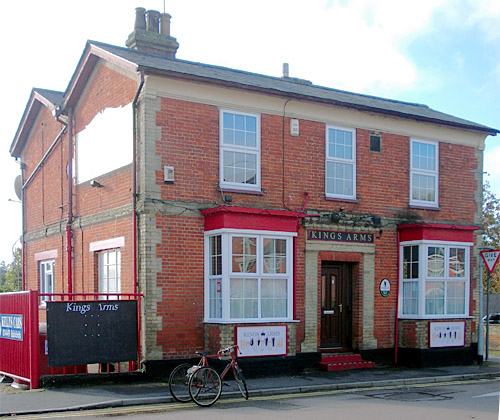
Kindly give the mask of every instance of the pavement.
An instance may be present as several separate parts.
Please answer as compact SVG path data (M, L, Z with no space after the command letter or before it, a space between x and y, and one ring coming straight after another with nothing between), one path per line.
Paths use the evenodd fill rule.
M410 386L418 384L436 384L450 382L484 379L493 379L500 380L500 357L490 357L490 359L480 365L436 367L432 368L406 368L391 366L377 366L371 369L362 369L345 371L323 372L311 369L292 376L279 376L251 379L246 379L250 397L335 390L351 390L395 386ZM126 382L116 382L110 374L109 380L93 384L86 381L69 380L61 382L56 386L46 386L33 390L22 390L13 388L8 377L0 384L0 416L6 416L96 409L151 404L162 404L174 402L169 392L167 383L138 380ZM242 397L231 380L231 385L223 387L222 398Z

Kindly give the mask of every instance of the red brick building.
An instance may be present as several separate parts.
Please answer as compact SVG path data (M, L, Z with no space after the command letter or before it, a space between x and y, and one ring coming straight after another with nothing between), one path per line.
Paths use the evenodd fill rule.
M169 33L169 16L138 8L135 27L125 48L89 41L64 93L34 88L9 152L22 161L24 288L49 293L144 293L141 360L147 363L191 357L195 349L215 349L237 342L245 355L305 363L325 351L354 351L372 359L382 358L419 364L470 363L477 355L479 311L478 259L479 255L484 138L499 131L433 110L426 106L324 88L286 74L278 78L175 59L178 43Z

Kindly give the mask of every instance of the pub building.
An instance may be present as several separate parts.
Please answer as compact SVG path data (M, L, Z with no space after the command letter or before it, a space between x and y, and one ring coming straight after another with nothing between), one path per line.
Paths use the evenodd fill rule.
M243 365L270 366L300 370L305 367L340 368L334 356L350 356L350 368L372 366L375 361L413 365L470 364L479 358L479 259L484 139L500 131L422 105L341 91L289 76L288 65L280 78L178 59L176 53L180 43L170 34L170 15L137 7L135 25L124 47L89 40L64 92L33 88L9 151L21 161L23 210L23 288L48 293L142 293L139 360L148 373L193 357L195 350L215 350L238 343ZM47 295L40 302L40 320L44 322Z

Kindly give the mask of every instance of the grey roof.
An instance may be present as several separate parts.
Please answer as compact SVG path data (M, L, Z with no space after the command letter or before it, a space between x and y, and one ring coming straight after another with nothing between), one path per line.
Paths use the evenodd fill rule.
M63 102L64 94L64 92L38 88L33 88L33 91L38 93L39 95L44 97L45 98L50 102L56 106L60 106Z
M215 83L238 86L248 89L268 91L285 96L305 99L327 103L338 106L391 115L399 117L470 129L494 135L500 132L499 130L476 123L434 110L425 105L405 102L349 92L315 85L295 79L287 79L269 76L222 67L177 59L167 58L122 47L115 46L94 41L89 41L90 44L137 66L137 70L148 72L175 74L182 77L201 79Z

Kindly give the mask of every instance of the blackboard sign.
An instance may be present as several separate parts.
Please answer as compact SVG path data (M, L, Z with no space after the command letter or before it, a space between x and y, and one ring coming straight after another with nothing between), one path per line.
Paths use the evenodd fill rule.
M137 301L131 301L107 300L100 301L47 302L47 323L48 363L49 367L80 365L96 363L107 363L137 360L138 352L137 319Z

